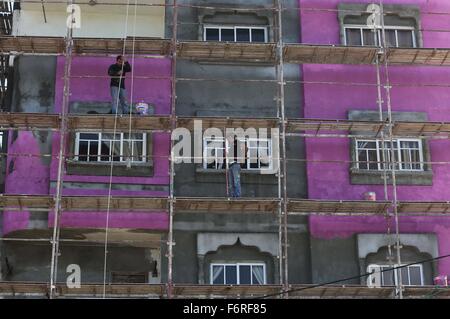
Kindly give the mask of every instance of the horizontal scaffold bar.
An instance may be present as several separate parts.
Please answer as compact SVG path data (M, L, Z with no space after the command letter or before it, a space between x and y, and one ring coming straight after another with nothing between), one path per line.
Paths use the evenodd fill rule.
M145 298L167 298L168 292L167 285L163 284L108 284L104 286L100 284L83 284L78 288L68 288L66 284L56 284L56 297L62 298L93 297L101 297L105 291L105 297L112 298L116 297ZM278 298L284 297L282 285L198 285L174 284L172 288L172 296L176 298L184 298L188 297L197 298L208 297L212 298L229 297L261 297ZM304 285L289 285L289 298L323 298L327 299L338 298L395 298L395 287L389 286L375 288L359 285L328 285L324 286ZM49 283L17 282L0 282L0 296L30 296L48 298ZM445 299L450 298L450 289L445 287L430 286L404 287L403 298L428 298Z
M284 63L305 64L371 64L375 63L377 55L381 55L381 62L387 59L388 63L394 65L419 65L450 66L450 48L389 48L383 51L376 47L367 47L332 45L298 44L283 44ZM177 58L204 61L222 61L276 63L277 43L213 42L209 41L178 41L177 46ZM171 56L171 39L151 38L144 38L140 37L123 39L117 38L73 38L73 55L107 55L122 54L125 40L125 52L133 52L137 55L152 55ZM21 36L0 36L0 54L6 54L63 55L65 50L65 39L61 37Z
M174 211L181 213L277 213L281 198L235 198L213 197L174 197ZM135 211L140 212L167 211L170 199L166 197L131 197L111 196L110 200L107 196L62 196L61 204L63 211L108 211ZM384 215L392 206L392 202L384 201L330 200L308 199L288 199L287 205L288 213L292 215L326 214L337 215ZM45 211L54 208L54 197L45 195L0 195L0 207L5 211ZM398 206L399 214L410 215L429 215L450 213L450 202L442 201L427 202L405 201L399 201Z
M67 116L68 127L69 131L95 131L99 132L129 130L136 131L170 131L171 127L169 115L138 116L138 115L118 117L106 114L90 115L71 114ZM287 120L286 130L287 134L312 136L341 135L332 133L335 131L345 131L355 134L374 136L378 135L381 131L388 129L388 123L377 121L359 121L335 119L308 119L291 118ZM177 128L195 129L195 121L203 129L215 127L220 129L227 128L256 128L272 128L279 127L281 121L277 118L247 118L225 117L194 117L178 116L177 121ZM61 126L61 119L59 114L24 113L0 113L0 129L37 130L59 130ZM393 135L397 136L420 137L447 136L450 132L450 122L416 122L394 121L393 126Z

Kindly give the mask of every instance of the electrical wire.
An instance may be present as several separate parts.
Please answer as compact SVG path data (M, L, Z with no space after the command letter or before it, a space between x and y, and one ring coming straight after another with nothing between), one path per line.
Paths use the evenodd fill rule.
M423 260L416 262L406 264L389 268L383 269L379 271L370 272L370 273L367 272L361 275L353 276L336 280L318 284L311 285L311 286L293 289L285 290L281 292L272 294L268 294L263 296L257 297L251 297L258 299L263 299L271 297L274 297L287 294L321 287L335 284L347 281L359 279L367 277L375 274L382 273L390 271L394 271L411 266L416 265L422 264L439 260L450 257L450 254L444 255L433 258Z

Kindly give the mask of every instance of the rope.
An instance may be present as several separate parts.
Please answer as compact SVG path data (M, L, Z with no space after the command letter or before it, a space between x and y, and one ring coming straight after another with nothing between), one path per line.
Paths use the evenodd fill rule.
M123 62L121 68L121 73L119 79L119 91L116 98L116 109L114 121L113 139L112 139L110 151L111 158L110 173L109 180L108 195L106 215L105 235L104 250L104 256L103 279L103 299L107 298L106 297L106 287L107 267L108 243L109 221L110 208L111 202L112 185L113 169L114 167L113 150L116 141L117 123L117 118L119 109L120 91L121 84L124 78L123 74L124 64ZM126 51L126 40L128 32L128 24L129 10L130 0L126 0L128 1L127 5L126 14L124 35L124 39L122 52L122 56L124 56ZM135 36L132 41L135 42Z

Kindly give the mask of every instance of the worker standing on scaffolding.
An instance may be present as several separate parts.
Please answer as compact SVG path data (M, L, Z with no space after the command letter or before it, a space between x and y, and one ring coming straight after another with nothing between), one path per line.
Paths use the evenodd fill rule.
M226 156L229 160L228 177L228 193L230 197L236 198L241 197L241 182L240 178L241 170L241 166L239 162L241 152L238 152L238 139L233 139L230 143L232 153L230 157Z
M131 72L131 68L130 64L126 61L122 55L118 55L116 59L116 63L111 65L108 70L108 73L111 78L110 86L112 101L112 108L110 114L125 114L129 113L129 108L128 103L126 98L125 81L125 76L127 72ZM120 110L118 109L120 104Z

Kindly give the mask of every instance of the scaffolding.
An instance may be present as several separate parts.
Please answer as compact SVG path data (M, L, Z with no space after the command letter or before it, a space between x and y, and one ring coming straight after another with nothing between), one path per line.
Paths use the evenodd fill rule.
M177 40L178 8L187 7L174 1L170 4L160 5L172 10L172 39L138 38L111 39L101 38L74 38L70 26L65 37L12 36L1 28L0 49L3 75L4 63L9 55L46 55L65 56L64 83L64 96L61 114L14 113L1 113L0 130L46 130L60 132L57 187L56 196L26 195L0 195L0 208L9 211L55 211L53 235L50 241L52 245L51 284L7 282L0 283L0 295L17 296L47 296L51 298L94 297L176 298L185 297L247 297L278 296L292 298L421 298L429 297L450 298L450 289L435 287L403 287L400 278L395 287L370 288L365 286L338 285L291 285L288 278L288 215L370 216L395 217L396 263L400 265L399 216L446 216L450 211L450 202L419 202L398 200L396 194L396 174L394 164L385 174L391 173L394 195L392 200L370 201L300 199L288 198L287 181L287 166L286 137L291 136L322 138L329 137L349 138L361 136L393 141L397 137L415 137L431 139L449 139L450 122L416 122L394 121L390 104L390 85L388 77L385 84L380 81L380 69L395 65L450 66L450 49L406 48L392 48L383 43L378 47L362 47L285 43L283 39L282 14L285 10L299 8L285 8L281 0L274 0L273 7L263 9L274 11L274 43L238 43ZM279 128L278 198L242 198L236 199L213 197L176 197L174 188L175 157L171 138L169 174L169 197L67 196L62 195L64 162L70 154L65 154L67 132L92 131L113 132L130 128L135 132L171 132L180 126L193 131L195 120L201 120L204 129L210 127ZM168 284L130 284L82 285L81 289L69 289L64 285L57 283L56 277L61 229L59 219L64 211L88 212L92 210L109 212L155 210L167 211L169 218L167 240ZM174 220L178 212L184 213L271 214L279 219L279 285L246 286L182 285L174 283L173 272ZM109 56L121 54L123 50L142 56L158 55L170 58L172 67L170 115L161 115L126 118L117 118L105 115L77 115L68 113L72 56ZM276 79L272 81L277 87L277 118L194 117L176 116L176 81L196 79L179 79L176 72L178 59L215 62L262 63L275 67ZM380 121L363 121L297 118L287 118L285 110L285 81L284 68L285 63L300 64L330 64L375 65L377 69L377 89L386 93L388 118L383 122L383 103L379 94ZM36 241L41 239L9 238L13 240ZM253 8L234 8L245 12ZM40 156L53 154L29 154L29 156ZM387 161L383 159L383 163L393 164L394 160ZM392 145L387 151L394 152Z

